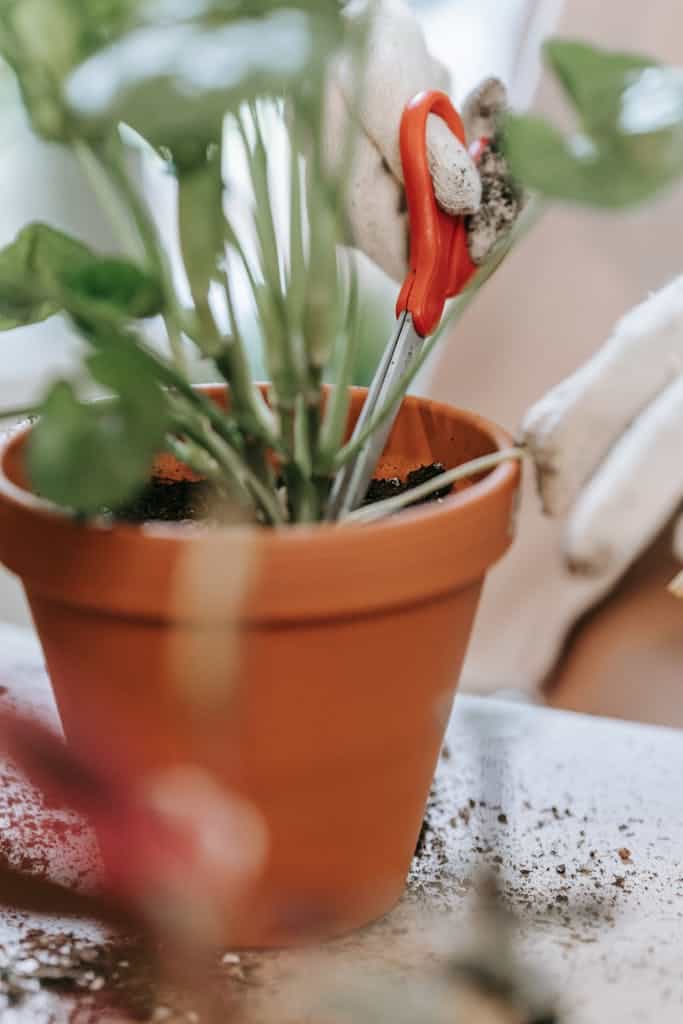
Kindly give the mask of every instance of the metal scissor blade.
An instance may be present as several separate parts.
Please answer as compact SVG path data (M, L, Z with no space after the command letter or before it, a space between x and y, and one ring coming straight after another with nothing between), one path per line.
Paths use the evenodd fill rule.
M385 350L380 364L371 384L367 397L352 436L352 440L359 438L377 410L383 407L398 382L405 374L424 342L424 338L415 331L411 314L406 312L399 319L396 330ZM400 398L380 427L375 431L352 461L339 471L334 482L328 508L328 518L334 520L342 517L352 511L362 503L397 416L401 403Z

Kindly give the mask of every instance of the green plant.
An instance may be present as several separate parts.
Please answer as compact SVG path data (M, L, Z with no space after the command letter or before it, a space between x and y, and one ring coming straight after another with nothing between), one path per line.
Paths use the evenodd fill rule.
M325 80L332 60L342 48L355 59L359 94L362 89L365 24L343 18L341 0L204 0L188 5L169 0L7 0L0 8L0 53L14 69L32 127L46 139L72 148L118 232L124 256L103 256L45 224L30 224L0 256L0 328L11 329L61 313L69 317L86 343L80 376L54 382L38 407L21 411L38 416L29 442L28 470L36 491L59 504L88 516L123 504L145 485L156 454L165 448L213 484L218 494L238 506L248 519L271 525L322 520L334 473L358 452L358 443L344 444L350 386L359 365L359 336L368 315L359 294L355 261L344 262L337 245L345 240L344 185L354 148L351 130L332 162L323 142ZM192 302L187 308L148 206L131 173L131 163L141 159L162 161L177 183L177 223L181 254ZM246 284L257 312L263 365L269 382L266 396L255 386L234 288L239 280ZM209 365L230 385L230 411L225 413L191 387L196 370L187 367L187 346L193 344L204 369ZM229 186L233 162L246 164L252 195L245 224L236 224ZM269 149L271 122L280 118L286 122L290 145L285 168ZM406 390L435 341L431 342L369 427L375 430ZM165 356L150 344L145 320L162 317L169 343ZM279 222L273 184L288 181L287 232ZM105 394L102 401L89 401L93 384ZM329 401L323 402L323 384L330 384Z
M32 126L44 137L74 150L119 233L123 255L104 256L45 224L30 224L0 256L0 328L7 330L64 313L86 342L81 375L53 383L39 406L23 412L38 415L27 456L33 486L45 497L85 515L121 505L145 484L156 454L166 448L208 480L251 519L271 525L323 519L333 473L355 455L363 439L343 444L350 384L357 362L362 308L354 264L342 265L336 245L345 238L343 185L354 147L350 132L334 165L325 156L322 127L325 81L330 61L342 47L356 55L360 91L365 32L350 28L336 0L204 0L189 5L165 0L6 0L0 7L0 53L14 70ZM583 135L568 141L544 121L510 116L505 126L506 150L519 179L545 195L613 205L644 199L683 171L682 89L680 75L642 59L599 53L579 44L555 42L546 52L582 119ZM145 159L161 160L177 182L177 221L181 252L193 304L185 306L154 220L129 170L142 152ZM257 311L268 387L267 401L253 380L235 294L236 279L245 281ZM188 345L230 385L231 408L225 413L193 389L186 359ZM253 194L246 226L236 226L226 192L234 160L245 162ZM479 272L443 327L450 329L534 215L533 210ZM385 419L439 340L436 334L369 425L365 437ZM291 142L287 168L276 162L268 146L268 122L284 117ZM288 180L287 241L279 228L272 183ZM149 343L146 320L161 316L169 342L166 356ZM96 403L85 399L94 383L106 396ZM323 402L323 380L332 384L327 403Z

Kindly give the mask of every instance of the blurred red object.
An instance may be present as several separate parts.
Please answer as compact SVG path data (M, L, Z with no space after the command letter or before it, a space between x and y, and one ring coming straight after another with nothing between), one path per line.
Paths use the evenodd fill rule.
M56 733L35 718L12 710L0 710L0 747L54 807L69 808L82 816L84 833L90 824L96 833L108 869L100 894L83 894L47 879L33 877L18 885L17 869L11 869L12 884L0 885L0 901L24 908L64 913L89 914L114 922L134 922L155 932L207 945L221 938L224 926L224 908L260 871L266 852L265 830L258 816L244 801L224 792L208 775L193 767L172 768L147 781L143 790L131 787L123 770L111 762L76 755Z

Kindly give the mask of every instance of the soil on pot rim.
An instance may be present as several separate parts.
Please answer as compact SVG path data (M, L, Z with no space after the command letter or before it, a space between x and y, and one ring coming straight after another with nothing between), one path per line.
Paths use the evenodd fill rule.
M134 524L149 522L184 523L216 522L220 520L220 505L210 484L200 480L171 480L159 477L152 478L139 495L126 505L115 511L105 510L118 521ZM397 477L373 479L363 504L368 505L399 495L428 481L444 472L444 467L437 462L414 469L403 480ZM439 500L447 496L454 489L449 486L411 504L415 505Z

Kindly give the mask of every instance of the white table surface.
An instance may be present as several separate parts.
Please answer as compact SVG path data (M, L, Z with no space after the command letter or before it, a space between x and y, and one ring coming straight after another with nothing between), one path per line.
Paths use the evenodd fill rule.
M568 1024L636 1023L679 1024L683 1019L683 735L676 731L596 719L506 702L463 697L457 700L428 815L429 829L421 857L415 863L404 901L388 918L363 932L331 944L317 954L314 975L320 979L329 968L338 983L347 968L359 964L366 979L376 970L395 970L406 984L441 965L452 948L467 939L474 882L484 866L496 873L509 908L518 916L515 945L519 954L536 967L559 998ZM6 765L0 765L0 847L58 877L72 879L90 871L93 854L87 843L71 842L61 852L47 847L26 828L27 818L40 822L40 803ZM300 984L312 976L308 953L250 954L243 962L250 980L245 989L248 1022L314 1022ZM29 632L0 626L0 686L7 688L2 698L55 714L35 639ZM44 994L0 1015L3 1023L68 1020L74 1004ZM34 921L0 913L0 949L11 949Z

